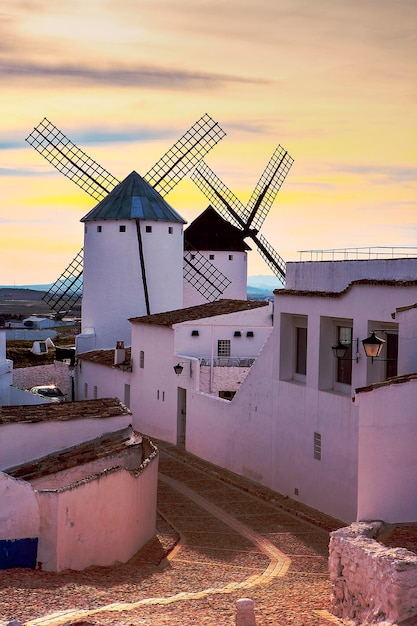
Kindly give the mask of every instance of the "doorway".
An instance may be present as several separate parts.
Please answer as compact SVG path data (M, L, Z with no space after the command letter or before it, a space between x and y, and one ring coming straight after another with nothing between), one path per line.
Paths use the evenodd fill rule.
M184 388L178 387L177 396L177 445L181 447L185 447L186 429L186 389Z

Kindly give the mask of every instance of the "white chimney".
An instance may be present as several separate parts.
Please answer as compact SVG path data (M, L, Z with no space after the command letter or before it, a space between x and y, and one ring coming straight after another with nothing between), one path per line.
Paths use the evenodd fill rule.
M116 343L116 347L114 357L114 365L119 365L124 363L125 361L126 355L126 351L124 345L124 341L117 341Z

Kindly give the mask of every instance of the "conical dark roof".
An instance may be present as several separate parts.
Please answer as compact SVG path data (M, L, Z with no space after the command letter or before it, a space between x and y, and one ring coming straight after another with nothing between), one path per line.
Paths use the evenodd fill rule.
M251 249L244 240L243 231L235 227L224 219L210 206L192 222L184 232L184 246L185 250L202 250L225 251L246 251Z
M138 219L156 221L177 222L186 223L180 215L163 199L161 195L142 178L137 172L133 171L86 215L81 220L82 222L102 220L115 220Z

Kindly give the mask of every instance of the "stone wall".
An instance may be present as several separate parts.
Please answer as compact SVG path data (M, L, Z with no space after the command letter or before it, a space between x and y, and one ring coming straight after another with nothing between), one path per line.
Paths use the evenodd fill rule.
M35 386L42 385L53 384L57 385L69 400L70 390L70 373L69 366L65 363L56 360L54 363L45 365L22 368L17 368L13 370L13 386L23 389L29 389Z
M211 373L212 368L209 366L200 366L200 391L204 393L210 393L218 396L218 391L237 391L249 372L250 368L248 367L223 367L217 366L213 368L213 374Z
M403 548L386 548L374 539L382 528L382 522L359 522L331 533L329 552L329 571L332 584L332 611L338 618L348 618L358 625L375 624L382 622L386 624L395 624L409 618L417 613L417 555Z

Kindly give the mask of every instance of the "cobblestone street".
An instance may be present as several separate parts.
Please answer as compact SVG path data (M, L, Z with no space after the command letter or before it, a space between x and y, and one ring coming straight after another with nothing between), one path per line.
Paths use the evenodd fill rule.
M235 624L236 601L244 596L253 599L257 626L322 626L339 622L328 613L330 588L327 572L328 532L339 526L336 521L236 476L197 459L174 447L157 442L160 452L160 474L158 504L158 535L128 563L105 568L90 568L82 572L67 571L60 574L29 570L12 570L0 572L1 620L17 619L28 626L53 626L74 624L167 626L172 625L231 626Z

